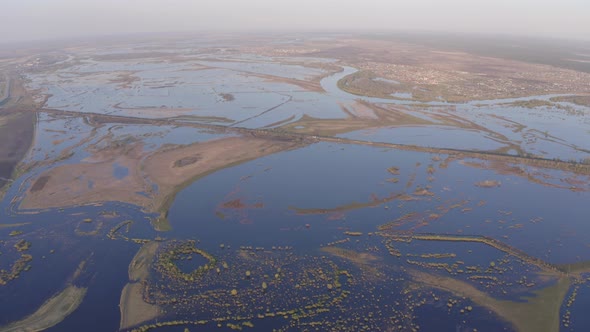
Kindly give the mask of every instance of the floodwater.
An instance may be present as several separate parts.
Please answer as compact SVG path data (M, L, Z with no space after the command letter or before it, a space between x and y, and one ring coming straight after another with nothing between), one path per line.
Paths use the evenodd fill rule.
M423 218L410 219L397 227L399 231L410 229L423 233L480 235L491 236L548 262L557 264L590 260L587 248L590 228L586 222L588 194L546 187L524 179L466 166L456 161L441 170L432 159L436 155L416 152L389 150L371 147L321 143L297 150L280 153L216 172L189 186L178 194L168 216L173 230L158 234L168 239L196 240L199 248L217 255L243 247L291 247L291 254L304 257L325 256L319 249L329 243L350 238L344 231L362 232L344 246L361 251L376 247L371 253L380 259L374 266L385 269L413 268L409 261L422 254L451 253L457 256L449 259L438 259L437 263L452 263L460 259L467 266L484 266L507 259L505 253L483 245L420 241L396 245L408 258L391 257L383 246L381 236L367 234L377 231L379 226L410 213L439 213L442 217L425 223ZM6 323L30 313L30 308L42 303L63 285L81 260L90 260L79 283L90 290L80 308L51 331L69 329L101 316L101 320L86 330L93 331L116 330L118 325L118 299L127 277L127 265L140 246L123 240L109 240L105 236L109 229L126 220L134 220L125 236L152 239L156 234L150 227L149 216L133 207L115 203L108 203L99 207L76 207L30 215L10 215L10 223L31 222L23 229L25 238L32 242L33 268L0 292L12 305L3 312L1 323ZM467 317L441 309L449 293L437 292L441 302L426 303L415 310L415 322L427 329L431 316L444 318L443 331L455 331L455 326L474 327L481 331L510 326L473 302L461 303L477 308ZM516 282L524 276L534 281L536 269L516 259L511 259L503 276L507 284ZM491 289L481 288L498 298L515 299L531 291L506 285ZM363 207L345 208L352 203L368 203L373 199L404 193L413 195L416 200L406 201L398 199ZM399 285L384 289L382 302L404 301L403 288ZM94 221L82 229L86 232L102 221L97 235L77 233L84 217ZM493 179L503 182L499 188L480 188L473 184L484 179ZM398 183L390 183L387 167L399 167ZM179 269L189 271L202 260L195 256L195 262L179 263ZM433 196L414 195L416 188L428 186ZM238 199L245 204L242 208L224 207L223 203ZM268 320L255 326L280 327L285 322ZM211 317L166 315L167 319L206 319ZM99 217L103 211L117 211L118 216L111 219ZM433 181L426 168L431 163L437 168ZM367 295L368 288L359 286L353 291ZM463 203L445 214L440 212L459 202ZM316 213L307 209L324 209L332 212ZM353 271L354 267L338 261L343 267ZM221 243L229 249L220 250ZM397 269L400 278L405 275ZM466 276L458 278L469 282ZM582 292L579 301L585 301Z
M342 134L343 138L430 147L494 151L516 142L524 150L550 158L579 159L587 156L588 108L538 110L504 105L521 99L460 104L432 103L432 108L418 109L413 102L354 96L338 89L337 81L357 70L349 67L320 80L324 92L307 91L291 80L309 80L329 73L295 64L274 63L268 57L237 57L251 63L206 60L206 56L187 63L113 62L90 61L53 73L31 75L32 87L43 88L52 95L46 108L78 112L64 116L53 110L39 114L35 142L24 163L31 167L12 184L0 206L0 225L13 225L0 228L0 269L8 272L21 254L14 247L21 239L30 242L31 268L0 287L3 301L0 326L23 319L69 283L89 289L79 309L49 330L117 331L120 324L120 294L128 279L129 264L144 240L158 239L164 247L153 260L146 282L164 309L157 322L211 320L201 327L188 324L156 329L160 331L207 331L218 328L214 320L232 316L218 330L230 330L226 323L244 323L232 315L248 318L258 330L301 330L314 322L343 325L351 329L386 330L399 325L427 331L514 330L512 323L456 290L431 288L421 273L447 277L460 286L466 284L492 298L516 304L556 283L541 266L514 253L519 252L552 265L590 262L588 210L590 178L561 171L509 164L429 153L321 142L220 169L186 186L176 194L166 215L171 229L154 230L158 215L104 197L104 203L39 211L19 209L19 200L40 174L59 165L94 162L93 155L109 146L141 142L145 154L170 146L196 143L233 135L185 125L192 122L251 128L271 127L280 121L294 122L306 115L322 119L345 119L341 105L350 105L360 99L381 105L403 106L403 111L436 124L419 126L391 126ZM207 263L197 254L153 267L165 253L187 240L194 240L196 248L212 255L221 271L208 270L193 284L181 282L161 272L172 263L185 276ZM587 282L576 288L577 299L571 307L562 305L560 316L572 311L568 330L585 331L590 324L584 313L590 294ZM179 125L121 124L92 124L86 116L89 112L135 117L176 119ZM391 240L399 234L462 235L465 241ZM450 113L470 123L463 127L440 124L441 107ZM514 251L504 251L471 239L484 236L495 239ZM113 161L112 177L121 181L131 170ZM132 72L128 87L116 80ZM346 249L345 254L329 254L335 248ZM313 311L315 301L325 310ZM263 280L269 290L260 291ZM551 96L527 98L549 100ZM564 126L550 126L558 120ZM273 314L292 309L293 313ZM480 185L487 180L495 185ZM272 313L272 318L257 318Z
M224 58L224 62L207 60L208 54L203 54L198 58L179 63L140 61L103 62L87 60L75 66L50 73L31 75L31 88L45 90L50 96L47 103L47 108L89 113L100 113L130 117L171 118L179 121L253 128L273 127L298 121L305 115L320 119L342 119L347 116L342 109L360 100L382 106L402 107L401 112L433 122L428 128L432 137L449 135L449 129L439 125L441 121L433 118L443 107L449 115L461 119L450 140L438 140L436 147L494 150L499 146L494 142L503 141L504 147L510 143L527 153L550 159L581 160L587 157L590 146L589 140L585 139L589 126L590 108L563 102L554 102L555 107L540 107L530 108L515 106L517 102L538 101L547 102L562 95L550 95L460 103L436 102L424 103L410 100L412 95L395 96L401 100L357 96L338 89L337 81L356 72L355 68L343 66L342 71L331 74L325 71L296 64L282 64L270 58L243 55ZM412 131L408 129L391 130L386 141L398 140L405 142L416 138L415 145L429 144L430 140L420 138L424 129L417 128L411 135L400 138L399 130ZM312 80L326 75L320 82L323 92L309 91L288 80ZM383 131L379 130L374 138L366 132L366 140L384 140ZM473 126L484 126L488 131L479 130ZM298 59L287 59L283 61L296 63ZM306 60L322 63L319 59Z
M277 242L292 245L297 241L302 241L306 247L314 247L346 236L336 234L346 229L368 233L376 231L376 227L412 212L437 211L439 207L467 200L465 205L426 225L421 225L420 220L404 225L402 230L418 225L420 232L431 233L457 232L489 236L500 239L533 255L545 258L552 263L565 263L574 258L581 261L590 260L590 253L585 250L590 229L583 220L588 211L584 203L590 196L586 193L573 192L567 189L555 189L529 182L525 179L497 174L492 170L475 169L453 161L446 169L437 169L431 182L427 170L433 155L415 152L388 150L378 148L321 143L300 150L269 156L229 169L220 171L197 182L178 194L169 215L175 237L198 233L204 246L216 247L222 234L227 234L226 227L236 227L234 240L240 245L267 246ZM370 203L372 195L381 198L404 193L413 194L416 187L431 186L432 197L417 197L421 200L404 202L397 200L375 206L344 211L339 220L329 220L330 214L300 215L292 208L309 209L329 209L355 202ZM215 217L221 203L239 198L249 205L264 202L264 209L227 210L225 220ZM497 188L480 188L474 184L484 180L497 180L503 184ZM392 176L386 169L393 166L400 168L399 183L386 182ZM533 223L529 220L543 216L543 222ZM411 178L414 178L412 187L406 187ZM480 201L485 201L485 206L477 206ZM462 208L472 208L467 212L461 212ZM203 198L195 203L194 196ZM539 206L537 202L551 202ZM523 228L512 227L523 223ZM519 200L525 194L528 200ZM304 224L312 225L308 230Z

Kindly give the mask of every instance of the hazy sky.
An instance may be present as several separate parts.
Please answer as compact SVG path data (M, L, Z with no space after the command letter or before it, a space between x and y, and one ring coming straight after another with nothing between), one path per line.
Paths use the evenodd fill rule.
M107 35L123 33L216 30L335 30L377 29L382 30L424 30L477 32L528 35L572 37L590 40L590 0L329 0L3 0L0 15L1 41L28 40L90 35Z

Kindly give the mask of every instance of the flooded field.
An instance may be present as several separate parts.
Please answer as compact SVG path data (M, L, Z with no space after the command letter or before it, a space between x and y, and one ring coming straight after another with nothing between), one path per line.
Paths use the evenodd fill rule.
M590 300L590 208L590 108L572 94L554 93L524 97L454 102L446 100L424 101L405 93L384 97L357 94L342 85L359 70L349 61L317 53L276 56L241 45L230 48L205 41L185 41L172 50L157 44L113 46L102 49L72 48L47 58L14 60L20 74L13 76L4 110L34 112L32 144L3 185L0 206L0 331L44 330L127 331L273 331L584 331L590 327L583 311ZM403 78L374 76L371 82L403 86Z

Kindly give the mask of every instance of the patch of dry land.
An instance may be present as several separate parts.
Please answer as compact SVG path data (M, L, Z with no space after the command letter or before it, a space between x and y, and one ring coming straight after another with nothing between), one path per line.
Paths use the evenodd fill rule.
M364 252L358 252L353 250L331 246L321 247L320 251L334 256L347 261L353 264L360 269L365 277L371 280L377 281L378 280L383 280L385 274L378 268L378 264L382 259L370 253Z
M551 101L560 102L567 102L582 106L586 106L590 107L590 95L587 95L583 96L563 96L551 98Z
M285 125L281 127L284 131L305 134L327 136L332 136L357 130L369 128L377 128L387 126L433 125L433 123L427 120L412 115L407 112L401 107L389 108L391 109L362 101L357 101L348 107L341 105L341 108L348 117L341 119L325 119L315 118L308 115L304 115L297 121Z
M35 116L34 112L14 112L0 111L0 145L0 188L7 184L12 176L16 166L28 151L33 140Z
M77 309L81 303L86 293L86 288L79 288L75 286L70 286L44 303L36 312L24 319L13 323L4 327L0 327L0 332L42 331L56 325Z
M334 40L310 41L278 48L271 46L263 46L246 49L250 52L273 56L308 56L340 59L344 64L359 68L358 72L343 79L340 83L340 87L349 92L354 94L386 98L396 98L390 94L400 93L409 94L409 99L424 101L439 101L462 102L472 100L483 100L553 94L590 94L590 73L545 64L525 62L507 57L492 57L468 52L448 46L443 48L417 42L414 43L395 39L385 40L352 37Z
M121 295L120 306L121 314L120 329L122 330L142 323L157 318L160 313L159 307L145 302L143 299L143 286L139 283L128 283L124 288Z
M156 253L159 246L159 242L149 242L144 244L132 260L129 266L128 272L130 281L135 282L148 279L149 273L149 268L152 261Z
M571 280L566 277L559 277L553 285L537 291L530 297L523 298L522 301L515 301L499 300L463 281L448 277L426 273L415 270L408 270L415 281L433 288L439 289L450 292L457 296L464 296L469 298L477 304L487 308L491 310L504 319L509 322L520 332L544 332L559 331L560 323L560 308L571 285Z
M25 209L44 209L104 202L105 201L118 201L138 205L151 212L160 211L174 196L176 192L197 179L221 169L274 153L298 147L300 143L248 136L224 138L182 146L168 146L153 152L145 152L141 143L115 144L94 152L92 156L77 164L60 165L39 175L25 194L20 206ZM125 176L115 176L114 168L125 169Z
M135 256L129 266L129 282L124 288L121 294L120 303L121 318L120 325L120 329L126 329L130 327L135 326L147 321L157 318L160 313L160 308L144 301L143 296L143 285L149 276L149 269L159 246L159 242L149 242L142 247Z

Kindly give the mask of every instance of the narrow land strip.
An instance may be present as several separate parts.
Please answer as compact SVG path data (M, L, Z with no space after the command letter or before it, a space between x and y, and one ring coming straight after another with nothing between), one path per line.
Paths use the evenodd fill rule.
M0 332L35 331L41 331L47 329L56 325L77 309L81 303L86 293L87 289L74 286L68 286L67 288L44 303L36 312L24 319L13 323L4 327L0 327Z

